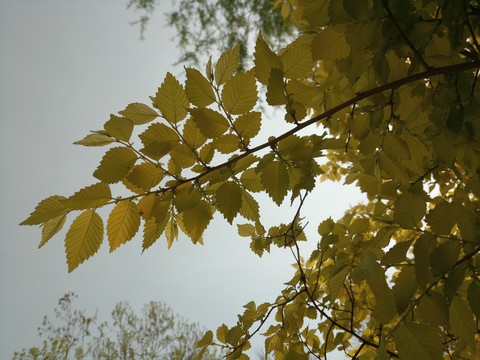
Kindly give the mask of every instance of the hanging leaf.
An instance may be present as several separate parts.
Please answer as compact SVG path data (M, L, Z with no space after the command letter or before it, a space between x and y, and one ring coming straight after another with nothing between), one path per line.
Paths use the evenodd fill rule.
M65 239L65 247L69 272L73 271L80 264L97 252L103 239L103 222L100 216L93 210L87 210L81 214L72 222Z
M436 329L430 326L417 324L410 322L402 321L398 326L394 333L394 337L399 354L401 359L416 360L439 360L443 358L442 353L442 348L441 339Z
M215 196L215 204L217 208L224 216L230 224L238 213L241 207L242 197L242 191L239 185L232 181L229 181L222 184L217 190Z
M474 350L476 349L476 344L475 335L477 332L477 326L474 320L472 311L470 307L466 301L462 298L458 296L454 296L449 308L449 322L454 334L459 337Z
M223 88L221 97L225 107L228 112L236 115L243 114L251 110L255 105L257 101L257 90L253 71L247 71L247 72L235 75L227 81Z
M50 238L51 238L62 229L66 220L67 214L68 213L63 213L65 214L60 215L57 217L46 222L42 229L42 239L38 247L39 248L40 248L45 245Z
M423 218L425 214L426 206L426 202L423 197L418 195L411 192L404 192L398 199L394 211L394 221L400 225L405 228L414 228L418 226L420 222Z
M125 110L119 111L119 114L123 115L126 118L131 120L134 125L141 125L150 122L159 116L157 112L146 105L141 103L132 103L127 106Z
M106 183L115 183L123 179L134 165L137 159L137 155L130 149L122 147L116 147L107 151L93 175L96 178Z
M261 182L265 190L278 206L280 206L284 198L287 194L289 185L289 177L287 169L284 163L279 161L274 161L267 164L263 169L261 173Z
M67 207L73 210L81 210L91 208L95 208L100 207L106 204L113 199L112 197L109 185L103 182L101 182L96 184L83 188L67 199L63 201Z
M283 67L284 76L289 79L300 79L313 71L314 64L312 58L312 47L311 42L312 38L308 35L304 35L299 38L289 45L281 55L281 60Z
M207 202L203 201L199 201L195 206L190 208L183 211L182 216L182 220L187 233L190 237L194 243L201 242L202 235L205 230L213 217L213 213L212 208Z
M152 98L153 103L161 112L164 118L169 122L174 124L184 119L188 112L187 111L189 104L183 87L171 73L167 73L163 83L156 94L155 98Z
M132 239L138 230L140 223L140 217L135 203L130 200L123 200L118 203L110 213L107 224L107 234L110 246L110 253L121 245Z

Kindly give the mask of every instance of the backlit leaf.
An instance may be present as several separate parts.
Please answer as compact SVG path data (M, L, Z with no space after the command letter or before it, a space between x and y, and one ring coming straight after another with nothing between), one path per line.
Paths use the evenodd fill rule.
M301 78L312 72L314 63L313 64L312 55L311 36L302 36L289 45L281 55L281 60L285 77L291 79L296 79Z
M216 206L221 213L222 213L229 223L231 223L240 210L242 202L242 191L239 185L232 181L229 181L222 184L217 190L215 196L216 202Z
M350 54L350 46L347 42L344 33L338 31L330 27L329 27L314 36L311 45L312 50L312 55L314 60L337 60L342 59L346 57Z
M144 229L144 237L142 245L142 252L152 246L159 237L160 237L164 230L166 225L166 221L162 224L158 224L155 218L150 218L145 222Z
M47 241L51 238L62 229L66 219L67 215L67 213L64 214L59 216L46 222L42 229L42 239L38 247L39 248L40 248L47 243Z
M89 146L102 146L107 145L113 142L115 140L110 137L106 135L94 133L95 134L90 134L85 137L84 139L74 142L74 144L78 145Z
M145 190L148 190L157 185L163 179L164 175L164 170L152 163L147 162L135 166L132 170L127 177L127 180L139 187Z
M376 300L375 306L372 315L382 324L386 324L394 317L396 313L396 309L394 296L392 291L388 285L386 281L384 272L382 270L378 269L375 274L373 280L369 282L371 288L375 296Z
M156 123L152 123L144 132L139 135L139 137L144 145L142 152L146 154L153 159L158 160L167 154L178 144L180 139L176 132L171 128L164 124Z
M217 112L211 109L207 108L193 108L189 110L192 116L194 123L207 138L216 138L220 136L226 132L229 127L227 119Z
M254 222L259 222L260 217L259 212L259 205L257 201L255 199L250 193L243 189L242 190L242 199L240 211L240 215L249 220L256 221Z
M185 91L188 98L190 102L194 105L198 107L204 107L209 105L214 102L216 98L212 87L208 80L197 70L192 68L186 68L186 73L187 79L185 85Z
M159 109L166 120L171 123L176 123L184 119L188 112L187 111L189 104L183 87L171 73L168 72L154 99L152 99L155 106Z
M98 179L106 183L115 183L123 179L134 165L137 159L137 155L130 149L123 147L116 147L107 151L93 175Z
M435 239L430 235L426 234L420 236L415 242L413 251L414 255L415 263L415 270L416 280L419 286L424 289L429 281L431 276L429 268L429 257L431 252L435 246Z
M474 279L471 283L468 289L468 300L471 308L473 312L477 318L480 318L480 282L478 279Z
M203 201L199 201L195 206L187 209L183 211L182 216L182 221L187 233L190 237L194 243L201 242L202 235L205 230L213 217L213 213L212 208L207 202Z
M431 253L429 258L430 260L430 264L432 269L432 273L434 276L441 275L448 272L455 264L458 258L460 250L459 244L453 241L445 241L445 242L436 247Z
M74 210L80 210L84 209L101 207L111 201L112 197L109 185L103 182L101 182L96 184L83 188L67 199L63 201L67 207Z
M55 195L41 201L27 219L20 223L20 225L38 225L53 219L66 212L67 208L63 202L66 198L62 196Z
M413 228L417 227L425 215L426 203L425 199L419 195L415 194L411 192L405 192L398 198L396 206L394 210L394 221L400 225L405 228Z
M467 343L472 349L476 349L475 342L475 335L477 331L477 327L473 317L473 314L471 309L467 302L462 298L458 296L454 296L449 308L449 322L454 334Z
M421 320L433 326L447 326L449 323L449 309L444 297L440 293L432 291L430 291L422 297L417 307L416 312Z
M410 266L406 266L402 268L395 281L395 284L393 288L393 292L394 294L398 313L401 314L406 310L417 288L417 285L415 281L411 281L415 278L415 269Z
M124 141L129 141L133 130L133 121L124 117L120 117L113 115L111 115L109 120L104 124L104 128L107 133L111 136L119 140Z
M132 103L127 106L125 110L119 111L119 114L123 115L126 118L131 120L134 125L138 125L145 124L153 120L159 116L157 112L148 106L144 104L140 103Z
M217 85L221 85L225 83L236 71L239 63L239 59L238 55L240 46L238 43L233 49L228 50L221 55L215 67L215 80Z
M233 152L239 149L239 146L240 142L238 137L234 134L224 134L219 137L213 141L213 143L217 151L224 154L228 154Z
M261 173L261 182L265 190L278 206L282 203L284 198L287 194L289 183L289 177L287 169L284 163L279 161L273 161L266 165L263 169Z
M73 221L67 233L65 241L65 247L69 272L73 271L77 266L97 252L103 239L103 222L100 216L93 210L86 210Z
M271 69L274 68L281 70L282 68L282 63L279 57L270 49L268 45L259 33L257 39L255 48L254 57L255 69L254 67L255 74L258 80L265 85L267 85L270 77Z
M436 328L426 325L422 325L406 321L402 321L398 326L394 333L394 337L399 355L401 360L439 360L443 358L442 353L442 348L441 339L436 329Z
M237 132L241 135L244 140L248 141L257 135L260 130L261 126L261 112L249 112L237 117L234 123L234 126Z
M271 71L267 86L267 91L266 95L267 103L270 105L281 105L286 104L287 100L284 91L284 82L283 73L280 69L273 68Z
M397 264L401 263L405 261L407 252L411 245L412 241L404 241L396 244L390 249L388 251L384 256L382 259L381 264L385 265L392 264Z
M114 207L109 216L107 223L107 234L110 246L110 252L114 251L118 247L134 237L138 230L140 223L140 218L138 210L135 203L130 200L122 200Z
M225 83L222 92L222 99L226 110L232 114L236 114L236 115L245 113L251 110L255 105L257 101L257 92L254 74L253 71L249 71L235 75Z
M192 118L188 118L184 126L183 131L183 138L186 144L194 149L198 149L205 143L207 139L199 129L196 125Z
M454 210L450 204L446 202L442 202L436 205L434 209L430 210L429 214L427 215L426 220L428 224L434 233L438 235L445 235L449 234L452 228L455 223L455 215Z

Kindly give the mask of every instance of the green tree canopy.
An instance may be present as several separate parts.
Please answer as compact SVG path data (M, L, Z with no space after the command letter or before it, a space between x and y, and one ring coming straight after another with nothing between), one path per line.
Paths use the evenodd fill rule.
M476 359L480 353L479 317L480 313L480 91L477 83L480 65L480 10L475 0L410 0L278 0L283 13L299 30L299 37L277 52L259 34L255 44L253 68L239 72L239 45L227 50L215 61L209 61L204 71L186 67L186 82L182 84L169 72L149 104L133 103L109 118L102 129L75 143L86 146L111 146L94 172L95 182L69 197L55 195L42 201L22 225L41 225L43 246L63 225L68 214L80 211L68 230L65 242L69 272L96 253L104 237L104 222L96 209L106 207L112 208L106 220L106 235L111 251L133 238L143 224L143 251L149 248L163 233L170 247L182 231L195 243L203 243L202 235L216 211L238 226L238 235L251 239L250 250L262 257L273 245L291 251L297 270L276 300L259 304L249 302L233 327L221 325L215 333L208 331L198 345L204 351L212 344L221 346L231 359L246 359L251 337L261 332L265 338L265 351L279 359L327 358L335 348L356 359ZM317 219L314 214L301 212L305 197L322 188L321 181L338 181L358 186L369 200L346 211L341 219ZM266 88L266 102L285 114L275 120L291 127L261 143L257 135L266 116L257 109L259 88ZM256 196L263 191L280 207L296 206L290 222L265 229ZM317 247L311 254L302 254L301 243L308 240L303 228L318 224ZM129 196L115 197L109 186L119 183L132 192ZM140 130L141 148L133 147L132 128ZM275 323L265 329L268 318Z
M77 296L71 292L61 298L54 312L56 318L52 321L46 315L38 331L40 336L45 339L42 348L34 347L22 350L14 354L13 360L67 360L71 359L112 360L184 360L193 359L198 352L194 344L201 338L204 330L197 324L188 323L177 315L164 303L151 301L143 306L140 317L135 313L127 302L120 302L116 304L111 314L111 322L107 321L99 323L97 314L88 317L83 310L74 310L73 301ZM220 359L220 354L213 349L206 355L212 359Z

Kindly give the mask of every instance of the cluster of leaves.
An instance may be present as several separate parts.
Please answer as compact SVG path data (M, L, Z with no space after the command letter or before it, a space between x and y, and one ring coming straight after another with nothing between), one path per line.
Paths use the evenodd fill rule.
M195 342L201 338L203 330L198 324L192 324L187 322L175 315L172 309L162 302L151 302L144 305L142 309L141 317L138 317L127 302L118 302L111 314L112 324L108 321L98 324L98 315L88 316L82 311L73 309L73 301L77 296L71 292L64 295L59 301L58 306L55 310L55 322L45 316L41 326L38 330L41 337L46 337L42 348L34 347L22 350L14 354L13 360L78 359L112 360L116 359L131 360L139 359L146 360L176 360L193 359L198 351L195 346ZM207 356L212 359L220 359L220 353L211 350Z
M266 352L280 359L325 358L334 348L353 358L408 359L477 358L480 351L480 212L480 91L477 82L480 65L479 22L480 11L475 1L399 0L328 1L285 0L278 3L303 34L276 54L259 34L256 40L253 69L238 73L239 45L223 53L214 66L210 60L204 74L187 67L184 87L169 73L152 101L153 107L135 102L105 123L104 130L94 132L77 143L88 146L117 144L106 153L93 175L101 182L85 188L70 197L53 196L41 202L23 225L42 225L42 245L61 228L69 211L83 210L73 222L65 240L69 272L96 252L103 238L103 223L96 209L109 204L115 205L107 220L107 236L112 251L133 237L144 219L144 250L164 233L170 246L181 230L197 244L216 210L232 223L239 215L250 222L238 225L239 235L251 238L251 249L261 257L273 245L291 250L298 270L280 296L271 303L247 304L235 327L220 326L215 337L209 331L198 345L204 350L212 343L226 348L231 359L246 359L251 337L263 328ZM341 220L321 220L317 250L304 260L298 242L306 239L301 211L305 196L316 189L320 180L341 178L358 186L368 197L368 203L350 209ZM255 145L263 114L254 110L258 100L257 85L265 86L267 104L284 108L284 120L292 129ZM287 196L300 204L292 222L264 229L255 193L264 191L280 207ZM131 196L113 199L109 184L120 182L132 192ZM139 136L144 147L136 150L130 141L133 127L151 123ZM320 122L327 132L299 136L300 131ZM265 321L274 315L276 324L264 329Z
M292 35L295 29L289 20L287 14L289 7L281 1L265 0L180 0L175 2L174 10L167 13L168 25L176 29L176 39L181 52L181 56L177 63L199 65L201 56L217 50L224 51L240 44L239 57L240 69L244 67L251 58L249 51L255 39L256 31L261 30L264 37L277 48L286 42ZM129 0L128 7L134 7L138 10L143 10L143 15L134 24L140 24L142 37L150 15L159 5L156 0Z

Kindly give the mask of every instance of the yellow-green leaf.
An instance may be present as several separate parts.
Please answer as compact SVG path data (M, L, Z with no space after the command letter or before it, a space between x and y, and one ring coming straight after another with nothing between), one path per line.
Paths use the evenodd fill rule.
M225 154L229 154L237 150L239 150L240 142L238 137L234 134L225 134L218 137L219 138L213 140L213 143L216 149L221 153Z
M193 149L197 149L201 147L205 143L207 139L199 129L196 125L192 118L188 118L183 128L183 138L186 144Z
M282 63L280 59L269 47L262 37L260 32L256 42L254 57L255 69L254 67L255 74L258 80L265 85L268 84L271 71L272 67L281 70L282 70Z
M407 252L411 245L412 241L404 241L402 242L396 243L393 247L389 249L387 253L383 256L381 263L383 265L399 264L405 261Z
M273 106L274 105L281 105L286 104L287 100L284 91L284 82L283 73L280 69L273 68L271 71L268 82L267 87L266 99L268 104Z
M107 223L107 234L110 246L110 252L114 251L118 247L134 237L138 230L140 223L140 216L135 203L130 200L123 200L116 205L110 214Z
M210 345L213 341L213 332L209 330L204 335L197 343L197 346L198 348L203 347Z
M184 210L182 214L182 219L184 227L187 233L190 237L194 243L201 242L202 235L205 230L213 217L213 213L212 208L208 203L202 200L197 203L194 207Z
M283 67L284 76L289 79L294 79L301 78L313 71L314 64L312 59L311 44L311 36L305 35L299 38L289 45L281 55L281 59Z
M193 108L189 110L191 114L196 125L204 135L208 138L216 138L223 134L229 127L227 119L217 112L211 109L207 108Z
M144 145L142 152L153 159L158 160L167 154L179 143L180 139L176 132L171 128L164 124L154 123L149 126L144 132L139 135L139 137Z
M386 281L384 272L379 267L373 278L369 283L372 290L375 296L376 300L375 306L372 315L382 324L386 324L395 316L396 312L395 300L392 291L388 285Z
M106 183L115 183L123 179L134 165L137 159L137 155L130 149L123 147L116 147L107 151L93 175L98 179Z
M475 335L477 331L477 326L474 320L472 311L468 303L462 298L458 296L454 296L449 308L449 322L454 334L457 336L470 346L473 351L476 347L475 342Z
M188 100L194 105L198 107L205 107L209 105L215 101L215 95L212 87L208 80L197 70L192 68L186 68L186 73L187 79L185 85L185 90Z
M223 88L221 97L227 111L233 114L242 114L251 110L255 105L257 101L257 90L253 71L247 71L247 72L238 74L228 80Z
M249 220L256 221L254 222L258 223L260 219L259 210L259 205L258 203L253 196L244 189L242 189L242 204L240 210L240 215Z
M75 210L79 210L91 208L95 208L100 207L108 203L112 198L112 197L109 185L103 182L102 182L86 187L80 190L70 197L68 199L64 200L64 204L69 208Z
M350 54L350 46L347 42L345 36L343 32L336 31L335 29L328 27L316 35L313 39L311 44L312 50L312 56L314 60L337 60L345 58Z
M129 141L133 130L133 121L124 117L120 117L113 115L111 115L109 120L104 124L104 128L107 133L111 136L119 140L124 141Z
M426 325L418 324L406 321L402 321L398 326L394 333L394 337L399 355L401 360L438 360L443 359L443 349L440 336L436 328Z
M433 232L438 235L449 235L455 222L455 215L456 215L454 207L450 204L444 201L436 205L434 209L430 210L429 214L426 217L427 224L428 224Z
M94 133L87 135L84 139L80 140L73 143L77 145L90 146L102 146L107 145L113 142L115 140L110 137L106 135Z
M167 221L165 221L162 223L157 223L157 220L154 218L150 218L145 222L144 229L144 237L142 245L142 252L144 251L154 244L156 240L160 237L166 227Z
M459 243L451 240L448 240L436 247L431 253L429 258L432 270L432 274L435 276L444 274L451 270L456 263L460 252L460 248Z
M163 179L164 175L164 170L152 163L147 162L135 166L132 170L127 176L127 180L133 184L145 190L148 190L157 185Z
M55 195L41 201L27 219L20 223L20 225L38 225L48 221L57 217L62 214L67 210L65 205L63 202L66 198L62 196Z
M221 55L215 67L215 80L217 85L221 85L225 83L236 71L239 63L239 49L240 45L238 43L233 49L228 50Z
M65 241L65 247L69 272L73 271L78 265L93 255L97 252L103 239L103 222L100 216L93 210L86 210L73 221L67 233Z
M234 126L236 130L242 137L247 143L251 139L255 137L259 132L261 127L261 112L249 112L237 117L234 123Z
M217 209L222 213L229 223L231 223L240 210L242 202L242 190L238 184L232 181L227 181L220 186L217 190L215 196Z
M415 269L410 266L404 266L395 280L395 284L393 288L398 314L402 314L406 310L417 288L417 283L413 280L415 277Z
M284 198L287 194L289 185L289 177L288 172L286 166L283 162L277 161L273 161L264 167L261 173L261 182L265 190L278 206L282 203Z
M247 224L238 224L237 226L238 230L238 234L243 237L251 237L256 235L256 231L254 226L251 224Z
M119 113L128 119L132 121L134 125L138 125L145 124L153 120L160 115L158 113L147 105L140 103L132 103L127 106L125 110L119 111Z
M415 194L411 192L405 192L398 198L397 203L394 209L394 221L400 225L404 228L414 228L418 226L420 222L423 218L425 214L426 204L425 198L419 195Z
M184 119L187 114L187 109L189 106L189 102L182 86L171 73L168 72L154 99L152 99L155 106L159 109L166 120L171 123L176 123Z
M67 215L66 211L64 214L57 216L57 217L46 222L42 229L42 239L38 247L39 248L40 248L47 243L47 241L51 238L62 229L66 219Z
M444 297L439 293L434 291L430 291L421 298L419 303L416 309L416 313L421 320L430 325L435 326L448 326L449 322L449 309Z

